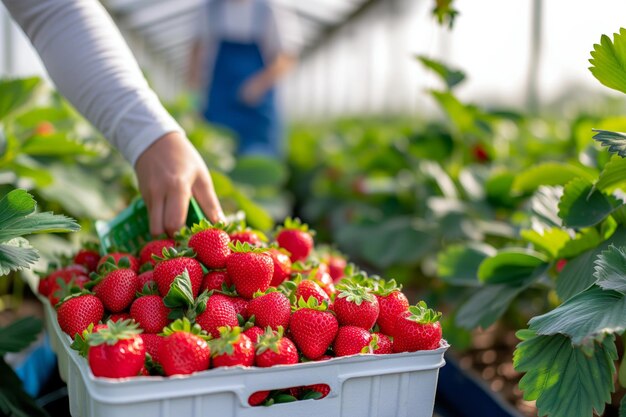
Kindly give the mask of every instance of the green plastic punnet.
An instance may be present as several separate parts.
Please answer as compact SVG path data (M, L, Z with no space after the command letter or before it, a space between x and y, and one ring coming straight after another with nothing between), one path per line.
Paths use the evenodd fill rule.
M128 207L121 212L113 219L109 221L96 221L95 226L98 237L100 241L100 252L103 256L112 249L127 251L131 253L135 253L141 249L146 242L152 239L149 228L149 219L146 206L144 200L140 197L136 197ZM201 209L196 200L192 198L189 206L186 224L190 227L194 224L205 218L204 214Z

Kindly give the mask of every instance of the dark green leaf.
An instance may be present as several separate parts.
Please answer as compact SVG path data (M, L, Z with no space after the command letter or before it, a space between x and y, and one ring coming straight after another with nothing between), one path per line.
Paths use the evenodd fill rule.
M611 195L607 195L598 190L594 189L592 184L587 180L579 178L573 180L566 185L559 204L559 216L563 221L564 225L571 227L578 228L593 226L601 222L617 208L624 203Z
M42 324L40 320L34 317L26 317L17 320L4 327L0 327L0 356L10 352L19 352L27 347L36 340L38 334L42 328Z
M522 248L508 248L499 251L496 255L486 259L481 263L478 272L478 277L480 281L492 284L506 283L515 285L522 282L532 275L536 268L547 263L547 259L543 254Z
M623 294L615 291L605 290L594 286L571 298L555 309L543 315L532 318L529 323L530 329L541 335L563 334L571 338L573 344L578 345L593 346L595 339L601 340L606 334L621 333L626 327L626 299Z
M492 247L488 245L479 243L469 243L465 245L450 245L438 254L438 267L437 272L439 277L448 282L463 285L479 285L477 277L479 267L482 261L488 257L496 254L496 250Z
M599 132L592 137L597 141L603 146L608 147L608 151L613 154L619 155L622 158L626 156L626 134L619 132L615 132L604 130L594 129L595 132Z
M0 95L0 121L3 121L11 113L15 111L34 97L34 92L41 80L37 77L31 77L33 78L13 79L8 79L0 80L0 91L3 91Z
M521 286L512 286L504 284L498 284L496 285L486 285L478 290L466 301L461 306L456 314L456 324L460 327L467 329L472 329L479 327L485 329L497 321L507 309L514 298L526 288Z
M285 403L297 401L297 398L293 396L286 394L279 394L274 397L275 404L284 403Z
M594 271L594 262L598 256L602 251L607 250L610 245L614 245L619 247L626 246L626 229L620 226L610 238L596 247L587 251L568 261L557 278L557 283L556 287L557 293L561 299L565 300L573 296L586 289L595 282Z
M594 50L590 52L592 57L589 61L592 65L589 69L596 79L597 79L604 85L610 88L626 93L626 29L620 28L619 33L613 33L613 43L607 35L602 35L600 44L594 44Z
M453 70L449 68L440 62L430 59L425 56L421 55L416 58L427 68L430 69L434 72L440 76L445 83L448 89L451 89L464 80L465 76L463 72L458 70Z
M624 395L621 400L620 402L619 413L619 417L626 417L626 395Z
M50 417L47 412L38 406L33 398L31 397L23 390L21 381L10 366L5 362L4 358L0 356L0 415L14 417Z
M517 175L513 184L513 191L521 193L527 193L535 191L540 186L549 186L564 185L576 178L584 178L590 181L596 178L588 170L575 165L557 162L545 162L531 167Z
M314 390L307 392L302 398L302 400L309 400L311 399L316 400L322 398L322 393L318 391L312 391Z
M539 416L562 417L591 417L595 409L598 415L602 415L606 403L610 401L614 389L613 376L615 372L614 361L618 358L613 336L605 338L602 343L597 344L591 356L587 356L581 349L572 346L570 339L562 335L534 336L526 338L518 345L514 355L514 366L517 371L526 373L519 382L519 387L524 393L524 399L529 401L536 400Z
M184 309L192 307L194 304L195 299L193 293L192 284L187 269L185 269L182 274L176 276L170 287L170 289L167 294L163 299L163 302L165 306L171 309Z
M618 247L611 245L608 249L602 252L595 261L594 274L598 286L606 290L614 290L626 294L626 247Z

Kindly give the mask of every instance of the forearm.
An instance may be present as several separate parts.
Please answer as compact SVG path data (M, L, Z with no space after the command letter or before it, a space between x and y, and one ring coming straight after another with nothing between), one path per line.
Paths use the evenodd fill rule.
M94 0L3 0L8 10L30 39L43 61L57 89L133 164L142 153L155 141L169 131L183 131L162 106L155 94L149 87L125 41L100 3Z
M281 53L267 66L262 71L257 74L257 77L269 88L274 85L277 81L283 77L293 68L296 63L296 59L293 55Z

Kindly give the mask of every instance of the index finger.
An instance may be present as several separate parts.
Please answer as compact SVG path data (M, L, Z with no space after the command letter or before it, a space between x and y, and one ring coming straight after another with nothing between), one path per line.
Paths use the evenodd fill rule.
M225 217L218 198L214 190L212 179L208 173L199 177L194 183L192 189L193 194L201 208L207 217L212 223L216 223L220 221L225 221Z

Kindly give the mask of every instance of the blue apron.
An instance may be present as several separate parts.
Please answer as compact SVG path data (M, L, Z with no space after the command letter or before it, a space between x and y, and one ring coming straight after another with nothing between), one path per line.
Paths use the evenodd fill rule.
M246 80L263 69L265 64L258 42L245 43L221 40L218 45L211 83L207 92L207 105L204 112L204 116L209 122L229 128L236 134L238 141L238 155L258 154L274 157L279 157L281 153L281 125L276 100L276 92L274 88L266 92L259 102L251 106L241 100L240 96L242 87ZM257 12L265 13L264 7L261 2L257 2ZM261 22L265 19L254 19Z

